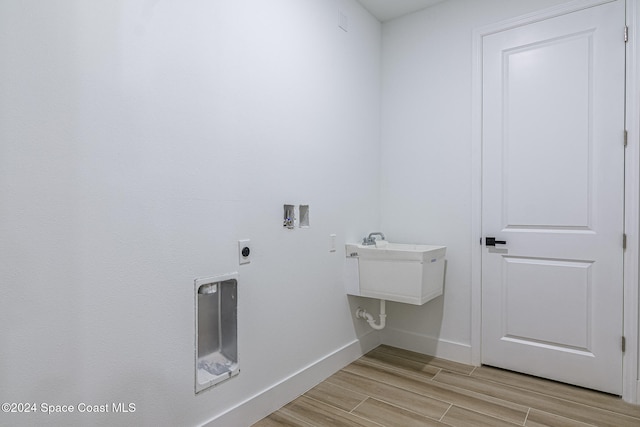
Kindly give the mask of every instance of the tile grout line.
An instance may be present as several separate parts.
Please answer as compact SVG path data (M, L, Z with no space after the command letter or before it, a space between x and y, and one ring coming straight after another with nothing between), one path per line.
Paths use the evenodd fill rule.
M379 423L375 421L360 415L353 412L354 411L359 407L366 401L369 399L375 399L372 397L367 395L367 397L350 411L348 413L354 416L359 418L373 423L382 427L386 427L384 425Z
M513 423L518 426L518 421L508 419L503 417L498 414L485 412L477 408L468 407L467 405L447 401L440 397L438 397L428 394L424 394L412 389L406 389L396 385L387 384L412 393L413 393L448 404L452 406L457 406L470 411L500 420ZM444 385L454 390L459 390L456 392L466 395L465 391L474 394L482 395L482 393L475 392L459 387L441 383L432 378L428 378L425 382L435 383L439 386ZM525 415L525 410L529 407L521 404L514 403L514 405L521 406L522 408L521 412ZM449 372L442 368L438 368L438 374L444 371ZM495 398L493 399L500 400L505 403L511 403L503 399ZM456 373L456 374L464 377L467 375L463 373ZM385 401L379 398L371 397L379 401ZM489 402L497 405L504 406L499 403L493 402ZM446 412L451 408L450 406Z
M437 373L433 375L433 377L428 380L434 382L438 383L437 382L436 378L441 372L442 374L443 369L441 368L439 368Z
M483 397L489 397L492 399L483 401L524 413L525 409L529 410L528 406L505 400L501 398L491 396L459 386L442 383L436 380L428 380L442 386L447 386L447 390L453 391L462 395L474 397L477 399L481 399ZM485 412L480 409L470 407L461 402L455 403L455 402L451 405L460 407L460 408L474 412L518 425L517 421L506 418L494 413ZM512 404L523 408L522 409L518 409L504 404ZM459 375L464 376L464 373Z
M477 409L458 405L452 403L443 416L439 421L440 422L449 425L443 421L444 417L449 411L453 406L485 417L491 418L497 421L500 421L517 426L518 422L514 420L507 419L494 414L487 413ZM524 419L523 424L519 424L524 426L527 420L528 412Z
M367 400L371 398L371 396L367 396L366 398L359 403L352 409L348 412L352 414L353 414L353 410L354 411L359 407Z
M529 405L533 402L524 402L520 403L510 400L507 396L499 397L468 389L460 385L449 384L440 375L451 374L460 378L466 377L475 382L490 384L506 389L518 390L527 393L531 393L532 397L537 395L554 400L559 404L563 402L570 403L578 407L589 408L597 411L604 417L608 413L633 421L640 420L640 416L636 416L621 412L614 407L610 409L606 407L606 401L595 400L591 401L584 396L576 395L579 400L574 400L570 394L554 393L550 394L543 389L530 388L525 385L502 381L498 378L487 377L483 375L478 366L470 366L470 371L462 372L462 369L451 370L441 366L435 366L423 361L414 359L397 354L387 353L395 358L418 363L433 370L434 374L430 377L424 374L432 375L428 372L413 370L418 366L406 365L400 361L399 365L393 367L391 361L387 361L373 357L362 365L385 370L390 374L401 373L409 379L414 378L422 380L427 384L432 383L445 385L449 388L463 390L470 393L487 396L494 400L521 406L525 421L510 420L493 413L486 413L481 409L464 408L473 412L509 422L513 422L515 426L519 425L526 426L530 415L534 420L538 411L557 417L562 420L578 421L565 413L560 414L555 411L549 412L546 408ZM309 396L305 394L300 395L339 411L343 414L348 414L371 423L376 426L384 427L384 425L369 419L365 416L353 413L365 403L369 398L400 409L444 424L444 419L453 406L458 406L454 403L445 401L440 398L425 394L393 384L388 384L383 381L374 380L393 387L443 402L449 405L439 419L434 418L437 413L430 417L399 405L388 402L383 398L371 397L366 390L356 391L344 386L333 383L327 378L325 382L345 390L359 394L358 399L363 399L358 403L355 398L356 405L350 410L340 408L332 404ZM307 427L317 427L316 423L299 416L284 407L274 412L280 412L291 417ZM579 421L590 425L588 421ZM480 377L475 373L480 372ZM446 382L441 383L441 379Z
M371 399L382 402L409 412L434 420L440 421L453 406L457 406L455 402L451 402L442 398L442 397L424 393L408 388L404 388L399 385L382 382L380 383L423 397L449 405L439 420L432 416L429 416L412 410L397 404L392 403L381 397L369 396ZM510 422L514 422L514 420L510 420L502 417L497 414L486 413L476 408L468 407L464 405L457 405L462 408L473 412L500 420ZM425 383L434 383L440 386L441 384L433 380L433 378L425 378ZM449 372L444 368L436 367L438 372L434 376L443 371ZM389 373L398 372L404 372L400 369L390 369ZM377 379L366 377L362 378L368 378L373 380L379 382ZM355 376L363 376L358 373L354 373ZM467 374L463 373L459 373L459 375L466 376ZM452 387L455 389L458 387Z
M531 407L529 407L525 416L525 418L522 425L525 426L526 426L527 421L531 410Z
M441 422L443 422L443 420L446 415L449 411L454 405L452 402L449 407L443 414L438 421Z
M296 420L300 422L302 427L306 425L313 427L320 427L315 425L315 424L305 420L297 415L294 411L282 408L275 412L278 412L282 411L282 413L287 415Z
M491 383L504 388L513 388L517 390L556 400L559 402L566 402L570 403L604 413L609 413L623 418L627 418L634 421L640 419L636 417L612 410L590 405L586 403L576 401L569 398L565 398L530 389L507 383L485 378L474 377L474 379ZM529 407L530 409L534 409L574 421L578 421L576 420L565 415L549 411L543 408L533 407ZM522 405L522 404L501 398L498 399L517 404ZM451 374L461 376L465 376L462 374L448 372ZM584 421L579 421L587 425L594 425ZM440 382L435 377L434 378L434 382ZM459 388L466 389L462 387L452 386Z
M598 424L593 424L589 422L585 421L580 421L573 418L571 418L567 416L554 413L535 408L530 408L530 410L534 410L545 414L548 415L557 417L561 419L576 423L576 422L582 425L590 427L598 427Z
M427 378L429 372L408 370L406 368L394 366L392 364L388 363L381 362L375 359L370 359L360 363L363 364L361 365L383 368L396 372L407 374L413 377L423 379L427 379L429 380L439 373L443 368L438 367L429 365L424 366L430 366L438 371L431 378Z
M471 370L464 369L464 370L453 367L445 367L435 364L431 364L431 362L417 360L390 353L386 353L382 351L383 354L412 363L419 364L424 367L428 367L442 371L442 370L462 375L469 376L476 370L477 366L467 365ZM366 362L381 366L386 365L391 367L393 363L389 361L381 361L376 358L375 355L371 355L372 351L362 356L367 357L368 361ZM405 370L408 368L399 366L392 369L396 370ZM426 374L427 372L421 371Z
M626 415L614 409L609 409L601 406L597 406L567 397L562 397L561 395L552 393L544 392L536 388L517 385L511 382L485 376L475 376L474 378L478 380L485 381L504 387L510 387L529 392L553 398L578 404L592 408L624 415L628 417L640 419L640 416ZM619 396L617 396L596 390L586 388L545 378L495 367L489 366L491 368L499 371L503 371L517 375L521 375L542 381L546 381L570 388L576 388L597 394L601 394L617 398L623 402ZM571 392L571 389L566 392Z
M357 414L352 414L353 416L365 421L369 422L381 427L388 427L383 424L380 424L379 422L371 420L372 419L366 418ZM322 427L321 425L320 427Z
M422 413L417 412L408 408L390 402L379 398L371 397L371 399L399 409L402 411L408 412L419 416L430 420L439 421L439 420L431 416L426 415ZM446 402L442 401L442 402L450 405L450 406L445 412L446 414L450 408L453 404Z
M557 395L548 393L530 388L520 386L506 382L503 382L495 379L480 377L473 377L475 379L492 383L502 387L510 387L522 391L534 394L561 401L568 402L596 410L611 413L620 416L630 418L634 420L640 420L640 417L636 417L632 415L625 414L615 410L602 407L572 399L569 397L561 397ZM452 374L459 375L459 374L451 372ZM569 386L573 385L567 384ZM594 390L594 392L598 392Z
M448 364L453 363L454 365L465 366L471 368L476 368L472 365L468 365L463 363L454 362L444 359L432 356L428 356L430 360L426 361L421 358L416 358L408 357L405 355L400 355L394 352L389 352L384 350L379 347L363 355L364 356L368 355L371 353L378 352L397 358L405 359L404 360L434 367L436 368L449 370L463 374L468 374L468 372L460 372L454 369L444 368L436 364L432 364L433 360L445 362Z
M351 414L355 409L364 403L367 399L371 398L372 397L368 396L359 403L351 410L347 411L347 410L336 406L330 403L316 399L316 398L304 394L295 399L296 400L302 397L306 398L327 406L336 410L339 411Z
M373 423L382 427L386 427L385 426L375 421L369 419L357 414L353 413L353 412L368 399L374 399L370 396L368 396L359 403L352 410L348 411L344 409L335 406L323 401L321 401L310 396L301 395L309 399L330 407L340 412L344 412L344 413L352 415L356 417ZM293 417L299 420L305 422L315 427L316 426L309 422L296 417ZM320 427L322 426L317 426Z

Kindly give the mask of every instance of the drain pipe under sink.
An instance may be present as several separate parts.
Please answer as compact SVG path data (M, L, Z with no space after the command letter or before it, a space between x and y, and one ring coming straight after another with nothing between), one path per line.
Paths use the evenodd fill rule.
M364 309L359 307L356 311L356 318L365 319L372 328L376 330L381 330L385 327L386 323L386 300L380 300L380 320L379 324L376 323L374 317Z

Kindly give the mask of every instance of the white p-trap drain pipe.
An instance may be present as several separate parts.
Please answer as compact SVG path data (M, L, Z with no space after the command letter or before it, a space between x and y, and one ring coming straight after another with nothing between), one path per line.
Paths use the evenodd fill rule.
M378 325L373 316L366 311L365 309L359 308L356 311L356 318L365 319L372 328L376 330L381 330L385 327L386 323L386 309L385 311L386 301L384 300L380 300L380 321Z

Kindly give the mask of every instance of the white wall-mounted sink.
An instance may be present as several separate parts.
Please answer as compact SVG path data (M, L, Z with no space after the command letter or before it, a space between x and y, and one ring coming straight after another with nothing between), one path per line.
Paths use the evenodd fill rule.
M378 241L375 245L347 244L345 248L347 260L345 282L348 294L406 303L421 305L442 294L443 290L446 247L442 246L411 244L390 243L386 241Z

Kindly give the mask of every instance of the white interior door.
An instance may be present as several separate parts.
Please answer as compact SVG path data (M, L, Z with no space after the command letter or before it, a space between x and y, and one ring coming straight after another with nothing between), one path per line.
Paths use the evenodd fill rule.
M613 2L489 35L483 38L483 234L507 243L482 247L482 363L618 394L622 392L623 265L624 115L625 45L623 37L625 5L623 0Z

